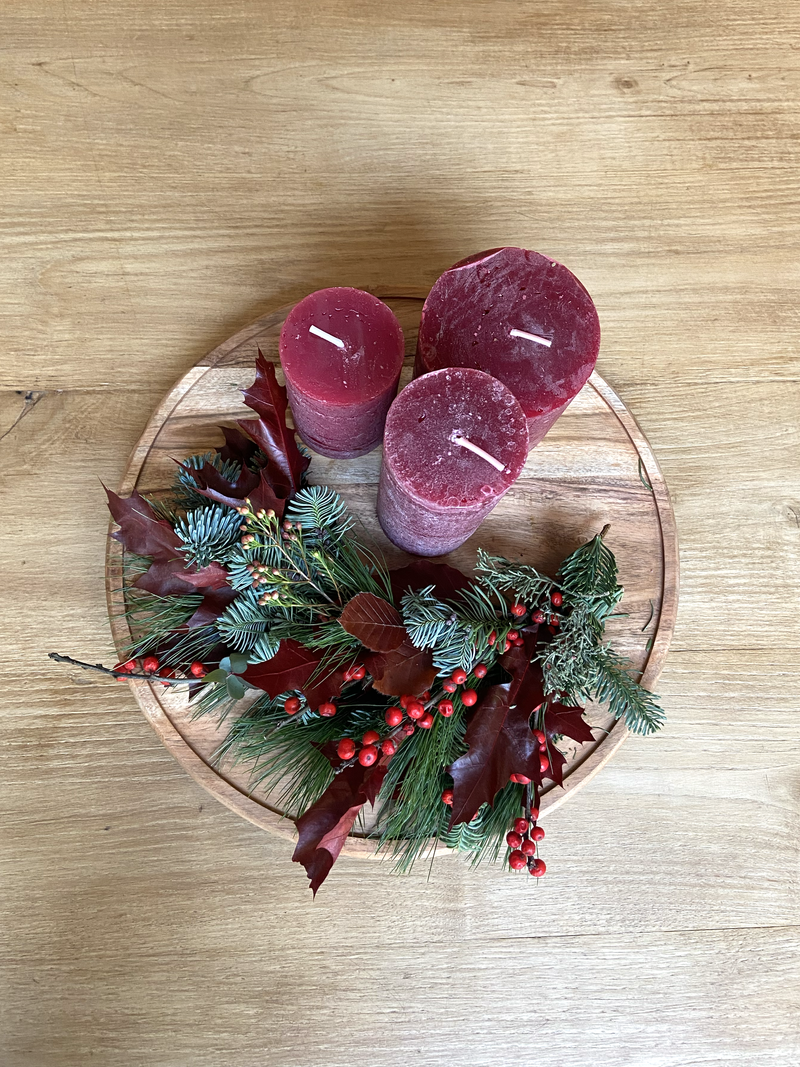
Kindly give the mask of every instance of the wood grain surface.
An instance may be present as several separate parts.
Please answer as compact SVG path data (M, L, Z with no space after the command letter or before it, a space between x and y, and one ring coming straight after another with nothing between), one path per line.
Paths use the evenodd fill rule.
M795 1067L800 1061L800 668L800 331L798 324L800 10L778 0L409 1L401 5L351 0L175 0L167 5L138 0L7 0L0 11L0 318L0 483L3 509L0 776L0 1063L5 1067L399 1067L410 1060L424 1067ZM506 242L544 250L571 268L595 296L604 333L598 370L639 419L671 489L681 543L681 602L674 640L658 685L670 721L657 738L630 738L600 774L546 820L548 876L536 885L455 859L396 879L385 866L343 857L313 904L288 843L238 818L199 788L156 739L127 688L47 661L51 649L98 661L114 655L103 593L106 521L101 484L117 485L152 412L175 381L238 329L314 288L338 283L409 293L467 254Z
M679 564L674 514L663 476L649 445L630 412L596 371L543 442L531 452L516 484L470 539L440 560L472 576L478 547L555 573L562 559L605 527L626 587L618 618L610 620L606 635L628 660L644 687L654 691L673 635L678 604ZM134 489L152 496L169 495L177 460L223 445L220 426L248 416L241 392L252 384L257 353L276 365L279 383L285 382L278 354L280 331L294 304L289 304L258 319L208 354L169 391L151 417L123 475L119 492L126 496ZM297 834L280 803L280 790L273 796L252 782L252 764L214 758L227 727L212 716L196 717L186 692L145 681L130 681L131 691L164 745L204 789L251 822L296 842ZM375 508L382 449L353 460L336 461L312 452L309 482L328 485L341 494L355 520L358 536L392 567L403 567L414 558L390 542L379 525ZM543 818L593 777L615 753L627 735L627 729L599 706L585 709L596 737L582 745L565 738L560 747L566 759L561 787L550 781L542 791L540 811ZM134 640L128 621L124 581L124 548L115 538L107 542L106 589L117 659L125 659ZM400 390L410 381L424 294L413 299L381 293L399 320L405 339L406 359L400 376ZM374 811L369 804L343 849L346 855L374 856L376 842L367 835L375 828Z

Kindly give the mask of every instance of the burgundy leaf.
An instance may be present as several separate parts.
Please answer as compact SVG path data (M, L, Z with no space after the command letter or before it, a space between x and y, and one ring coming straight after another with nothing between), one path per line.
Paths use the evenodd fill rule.
M188 621L186 625L188 629L209 625L215 622L226 609L237 597L237 592L228 586L204 593L203 599L195 612Z
M344 684L344 668L339 668L328 670L324 669L314 674L301 688L310 708L316 710L321 703L334 699L340 695Z
M583 718L584 709L576 706L565 706L556 702L548 702L544 715L545 731L550 740L555 735L564 735L580 743L594 740L591 728Z
M293 640L283 640L280 645L277 654L269 660L255 665L250 665L242 676L246 682L267 692L273 699L288 690L302 689L317 669L322 658L322 653L309 650Z
M530 663L536 644L536 634L529 632L524 634L525 646L513 648L500 658L500 663L512 676L511 681L490 687L476 707L465 734L468 751L451 765L450 772L454 780L454 800L450 826L471 820L483 803L492 804L498 791L507 784L512 774L523 774L538 785L542 779L538 741L529 727L530 714L544 699L542 670L538 663Z
M282 489L276 494L266 470L262 469L259 473L249 472L250 477L244 480L240 477L236 484L226 482L212 466L205 465L214 471L217 477L210 480L215 484L206 484L205 470L196 473L201 476L197 478L198 493L218 503L237 508L241 506L247 498L253 511L273 509L281 518L287 501Z
M186 567L183 556L166 561L155 561L146 572L138 577L134 583L136 587L160 596L181 595L208 590L218 590L228 587L227 573L221 565L215 562L200 570L194 566Z
M122 498L105 487L108 499L108 506L114 520L121 528L111 535L123 544L128 551L137 555L150 557L157 562L167 562L176 559L178 547L183 544L168 522L158 519L150 504L135 490L129 498Z
M225 446L216 450L223 461L234 460L244 467L249 464L258 453L258 448L255 442L235 428L222 426L219 427L225 438Z
M436 598L448 600L456 598L459 592L470 586L470 580L460 571L448 565L425 559L416 561L390 572L390 578L393 596L396 603L400 603L403 595L409 588L416 590L433 585Z
M198 489L203 495L222 503L226 503L230 506L240 506L242 501L246 497L259 485L260 475L244 466L233 483L223 475L213 464L206 462L198 469L180 464L182 470L193 479Z
M398 648L406 638L406 631L400 613L389 602L369 592L362 592L353 597L345 606L339 621L344 630L354 636L367 648L375 652L390 652Z
M302 455L297 445L294 432L286 426L287 395L285 388L278 384L273 364L268 362L259 349L256 364L256 378L254 384L243 393L245 403L259 415L258 420L239 420L238 425L255 440L267 458L267 469L270 481L279 497L293 496L301 487L303 474L311 461Z
M296 822L299 838L292 859L305 867L314 896L329 873L347 838L363 805L368 802L374 803L386 772L389 758L385 757L372 767L366 768L357 763L337 774L322 796Z
M407 637L399 647L388 653L373 652L364 657L363 662L373 679L373 688L381 694L394 696L411 695L418 696L430 687L439 672L434 667L430 650L419 650Z

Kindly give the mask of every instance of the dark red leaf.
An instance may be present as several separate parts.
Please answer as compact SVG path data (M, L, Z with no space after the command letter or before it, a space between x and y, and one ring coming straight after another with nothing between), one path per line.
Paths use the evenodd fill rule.
M344 630L354 636L367 648L376 652L390 652L398 648L407 637L402 618L396 608L387 601L369 592L362 592L353 597L345 606L339 621Z
M576 706L565 706L556 702L548 702L545 712L545 731L549 739L556 735L564 735L580 743L594 740L591 728L583 718L584 709Z
M236 483L230 483L220 475L212 465L206 464L201 471L191 471L201 495L230 507L240 507L245 499L249 499L252 510L257 511L262 508L266 510L271 508L281 517L286 504L286 497L282 495L283 489L276 495L266 469L256 473L248 470L247 476L240 476Z
M220 428L225 438L225 445L217 450L223 461L233 460L239 463L244 467L258 454L258 448L255 442L235 428L222 426Z
M178 555L177 550L182 543L168 522L158 519L150 504L135 490L129 498L122 498L105 487L108 499L108 506L114 520L121 528L111 535L123 544L128 551L137 555L150 557L156 562L168 562L176 559Z
M194 565L186 569L184 557L163 562L155 561L146 572L138 577L134 583L136 587L160 596L181 595L208 590L218 590L228 587L227 572L216 561L199 571Z
M462 589L469 587L471 581L462 572L448 565L425 559L416 561L390 572L391 587L395 603L400 604L403 595L410 589L416 590L434 585L434 594L440 599L454 599Z
M373 679L373 688L378 692L385 695L400 696L406 694L418 696L431 686L438 672L434 666L430 650L421 650L416 648L407 637L399 647L388 653L373 652L364 657L363 662Z
M309 650L293 640L286 640L281 642L279 649L275 656L265 662L248 666L247 670L242 676L246 682L265 691L273 698L289 690L303 688L316 670L322 658L322 653Z
M254 384L243 392L245 403L259 415L259 420L239 420L238 425L255 440L267 458L267 470L270 481L278 496L284 498L294 495L301 487L303 474L311 461L302 455L297 445L294 432L286 426L287 395L285 388L278 384L273 364L268 362L259 350L256 365L256 378Z
M531 713L544 699L542 670L539 664L530 662L536 646L536 634L528 632L524 634L525 646L513 648L500 658L500 663L512 676L511 681L490 687L478 705L467 727L465 738L469 750L451 765L450 772L454 780L454 800L450 826L471 820L483 803L492 804L498 791L507 784L512 774L523 774L539 785L542 779L538 742L532 732L529 723Z
M189 629L209 625L215 622L226 609L237 597L237 592L228 586L204 593L203 599L195 612L186 624Z
M333 670L329 670L323 667L321 671L314 674L301 688L310 708L315 710L324 702L338 697L341 693L344 682L344 668L337 668Z
M330 871L364 804L374 802L385 775L390 757L384 757L372 767L366 768L357 763L339 773L317 802L308 809L296 822L299 838L292 859L305 867L314 896Z

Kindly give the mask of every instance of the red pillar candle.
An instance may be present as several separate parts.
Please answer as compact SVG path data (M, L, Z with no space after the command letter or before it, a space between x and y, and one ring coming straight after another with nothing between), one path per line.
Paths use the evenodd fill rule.
M510 390L495 378L475 369L447 368L416 378L401 392L390 408L386 423L377 508L379 521L390 540L410 553L429 556L444 554L464 543L512 485L522 469L528 452L528 432L524 412Z
M390 308L370 294L353 288L335 287L314 292L298 303L289 314L281 331L279 351L295 425L302 439L316 452L335 458L352 458L368 453L380 443L387 411L396 393L404 355L404 340L400 325Z
M530 448L535 447L586 382L595 366L600 342L600 327L594 303L583 285L566 267L536 252L511 246L480 253L453 266L436 281L424 305L418 340L415 375L448 366L474 367L498 377L513 391L528 419Z

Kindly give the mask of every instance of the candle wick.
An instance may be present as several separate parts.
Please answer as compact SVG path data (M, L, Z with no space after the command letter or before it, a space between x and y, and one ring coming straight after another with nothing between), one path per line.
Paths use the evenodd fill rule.
M309 332L333 344L341 349L345 349L345 342L339 338L324 331L312 324L309 328Z
M467 449L488 462L500 472L506 471L504 464L468 439L459 435L455 430L450 437L450 441Z
M527 339L543 345L549 348L552 344L552 340L546 338L542 336L514 328L510 329L510 336L515 337L519 337Z

